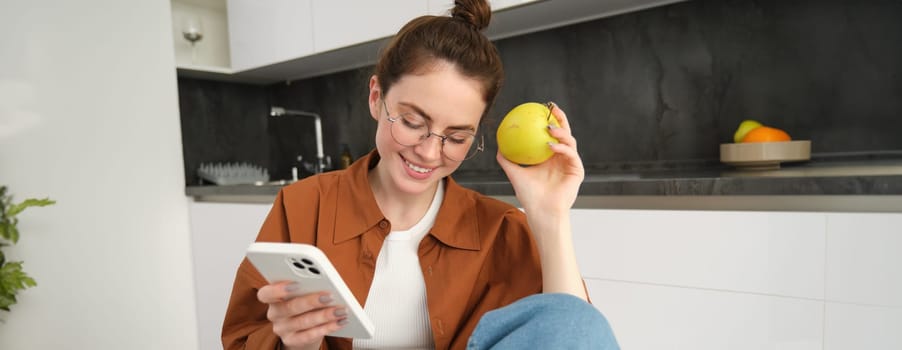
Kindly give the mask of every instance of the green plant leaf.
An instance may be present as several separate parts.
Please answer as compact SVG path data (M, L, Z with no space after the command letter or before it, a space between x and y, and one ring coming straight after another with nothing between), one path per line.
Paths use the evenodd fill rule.
M11 206L7 214L9 217L13 217L20 213L29 207L41 207L50 205L55 204L55 201L51 200L48 198L39 199L29 198L22 202Z
M9 223L5 221L7 220L0 220L0 237L5 238L3 239L9 240L9 227L12 225Z
M22 269L22 262L9 262L0 267L0 297L6 297L14 301L15 299L15 294L20 290L36 286L35 280L28 276Z
M17 225L19 220L15 217L27 208L35 206L40 207L54 204L56 202L47 198L41 199L28 199L18 204L12 204L12 195L7 195L7 186L0 186L0 234L3 238L0 242L0 249L18 242L20 235ZM5 254L0 250L0 310L9 311L11 306L17 302L16 295L21 290L36 286L36 281L27 275L23 270L21 261L11 262L6 261Z
M12 242L13 243L17 243L19 238L19 232L15 222L12 223L14 224L9 225L6 229L4 236L4 238Z
M10 306L16 303L16 299L14 294L10 295L6 295L5 293L1 294L0 295L0 310L3 310L9 312L10 310L9 306Z

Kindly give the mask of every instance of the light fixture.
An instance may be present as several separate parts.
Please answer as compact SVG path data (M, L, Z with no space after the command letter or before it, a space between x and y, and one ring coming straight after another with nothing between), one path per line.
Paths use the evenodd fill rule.
M199 16L195 14L188 14L184 16L182 26L182 34L185 39L190 42L192 49L192 63L196 63L196 42L200 41L204 36L203 25Z

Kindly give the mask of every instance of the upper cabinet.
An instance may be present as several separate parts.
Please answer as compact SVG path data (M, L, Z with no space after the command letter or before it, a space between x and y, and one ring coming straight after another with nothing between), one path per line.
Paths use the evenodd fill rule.
M181 75L212 79L263 83L296 80L374 64L380 48L409 20L422 15L446 15L453 6L453 0L389 0L377 1L339 0L172 0L174 29L178 67ZM490 0L494 14L486 35L494 40L685 0ZM225 9L206 14L203 38L193 46L182 37L182 29L178 29L186 12L201 13L195 7L214 8L218 6ZM195 63L189 64L182 63L191 56ZM208 51L217 46L220 54ZM211 63L196 63L200 59ZM227 6L217 4L227 2Z
M314 14L313 10L314 2L325 2L310 0L228 0L228 21L232 70L243 71L314 54Z
M428 14L435 15L447 15L454 4L454 0L428 0ZM490 1L490 5L493 12L516 6L544 0L498 0L496 1Z
M314 45L317 52L325 52L391 36L398 32L401 27L411 19L427 14L427 2L422 0L391 0L371 1L349 0L313 0Z

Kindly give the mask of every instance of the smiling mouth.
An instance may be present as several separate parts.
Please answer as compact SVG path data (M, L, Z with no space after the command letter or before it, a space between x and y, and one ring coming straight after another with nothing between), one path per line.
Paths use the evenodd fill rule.
M426 168L420 167L410 162L405 159L403 159L408 168L418 173L425 174L432 172L435 168Z

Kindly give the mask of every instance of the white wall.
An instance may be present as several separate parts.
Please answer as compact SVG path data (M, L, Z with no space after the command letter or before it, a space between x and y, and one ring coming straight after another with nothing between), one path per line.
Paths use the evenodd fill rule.
M20 216L23 238L9 251L11 256L25 261L25 270L38 281L38 286L20 293L19 302L0 325L0 349L197 349L197 334L186 198L184 192L178 108L169 0L0 1L0 183L8 185L18 199L49 196L59 202L52 207L30 209Z

